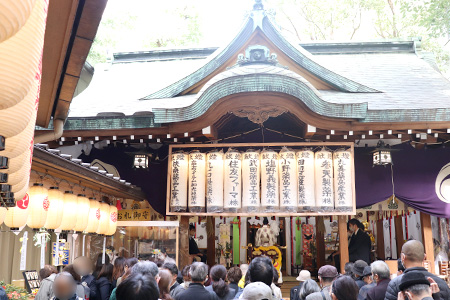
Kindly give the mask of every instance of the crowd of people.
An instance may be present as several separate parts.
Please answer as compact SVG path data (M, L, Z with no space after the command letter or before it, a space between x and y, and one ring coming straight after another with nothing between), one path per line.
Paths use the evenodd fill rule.
M278 273L269 257L262 256L254 258L249 265L234 266L227 270L223 265L216 265L210 268L203 262L196 262L179 270L174 260L169 258L161 262L139 261L135 258L116 257L112 264L108 257L100 254L94 266L88 257L77 257L71 265L67 265L59 274L55 267L48 265L40 270L41 286L35 300L133 300L137 299L156 300L227 300L236 299L259 300L274 300L283 299L278 283ZM384 261L379 260L368 265L366 261L360 260L345 265L345 274L339 274L336 268L330 265L322 266L318 272L318 282L312 279L309 271L303 269L297 278L299 284L291 289L290 300L383 300L404 299L417 300L450 299L450 290L445 281L427 271L422 265L425 257L423 244L412 239L403 245L399 261L397 277L391 280L390 269Z

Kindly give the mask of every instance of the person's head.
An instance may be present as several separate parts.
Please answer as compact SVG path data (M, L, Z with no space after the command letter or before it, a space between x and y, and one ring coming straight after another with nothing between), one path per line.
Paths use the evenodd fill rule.
M122 257L117 257L114 262L113 276L113 280L116 280L124 274L125 270L126 258Z
M223 298L224 297L228 294L229 290L228 284L225 281L227 276L227 272L226 268L222 265L216 265L211 268L210 273L210 277L212 281L212 285L213 291L217 294L219 298Z
M100 252L97 256L96 262L95 264L94 271L97 275L99 273L102 268L104 264L110 264L110 260L109 256L105 254L105 262L103 265L102 260L103 254L101 253Z
M190 269L191 265L186 265L183 269L181 273L181 274L183 277L183 281L186 282L190 282L191 280L190 273Z
M98 273L97 278L98 279L102 277L108 278L107 279L108 281L112 281L113 270L114 268L112 264L105 264Z
M269 218L265 217L263 219L263 225L268 225L269 223L268 219Z
M306 299L307 296L313 293L318 292L320 291L320 287L318 285L315 281L311 279L308 279L304 281L301 288L299 292L299 299Z
M277 269L273 266L272 265L273 277L272 282L275 284L277 284L279 279L279 275Z
M238 283L242 277L242 272L240 268L238 267L232 267L228 270L227 274L227 278L230 283Z
M379 282L385 279L389 279L390 277L390 271L389 267L385 262L381 260L377 260L371 264L371 267L374 281L378 283Z
M76 293L76 288L77 286L75 281L71 274L67 272L62 272L58 274L57 274L54 281L53 286L53 292L56 298L60 300L67 300L73 297Z
M159 279L158 283L159 291L159 298L163 300L167 300L171 299L170 294L170 287L172 284L172 274L169 270L165 269L161 269L159 273Z
M323 287L329 286L338 275L338 273L336 267L329 265L324 265L319 269L318 274L320 285Z
M362 279L366 284L371 284L373 281L372 271L371 266L366 266L368 267L365 267L363 272Z
M140 261L132 267L131 272L131 274L135 274L138 273L144 275L148 275L153 276L156 280L159 273L159 270L157 266L154 262L148 261Z
M344 267L344 270L345 274L343 275L351 276L351 278L354 274L353 273L353 269L354 263L352 262L347 262Z
M80 282L81 281L81 277L75 270L73 265L68 265L63 268L63 272L66 272L71 274L73 278L76 282Z
M159 297L159 289L155 279L153 276L145 275L137 273L130 276L126 279L117 287L116 292L116 300L139 300L143 299L150 300L157 300Z
M202 284L207 280L208 274L208 267L205 263L201 262L194 262L190 267L189 273L191 278L192 282L197 283L202 283Z
M368 265L365 261L361 260L356 260L353 266L353 273L356 278L362 277L364 269L364 268L368 266Z
M176 264L171 262L167 262L163 264L162 268L167 270L170 271L172 278L171 285L175 283L177 281L178 273L178 268Z
M195 236L196 230L195 226L192 224L190 224L189 227L189 234L191 237Z
M124 272L125 274L128 270L132 271L130 269L136 264L139 262L137 258L134 257L126 259L126 261L124 267Z
M79 256L81 257L78 257L74 260L73 265L75 270L81 277L85 276L89 274L93 271L93 266L92 262L88 257L84 256Z
M299 273L298 277L296 279L297 281L302 282L307 281L305 280L311 279L311 275L310 271L306 270L301 270Z
M419 271L411 271L403 274L401 278L399 288L401 292L411 300L420 300L426 297L432 297L432 293L430 287L430 283L423 273Z
M273 279L273 267L272 262L269 257L264 256L260 256L253 259L250 264L247 273L249 277L250 282L257 282L259 281L271 286Z
M421 267L425 258L425 256L424 247L422 243L416 240L408 240L402 247L401 256L401 260L405 268L417 267Z
M349 220L347 225L349 230L353 233L354 233L359 229L364 230L364 226L358 219L352 218L354 219Z
M58 273L57 268L51 265L45 265L44 268L40 269L39 274L40 280L42 280L48 277L53 274L57 274Z
M272 289L266 284L262 282L252 282L245 286L245 287L242 294L242 299L251 300L272 300Z
M355 282L351 277L347 276L340 276L335 280L333 282L331 288L331 294L332 300L357 300L359 292L359 288Z
M405 271L405 267L404 267L402 262L400 257L397 261L397 276L401 275Z

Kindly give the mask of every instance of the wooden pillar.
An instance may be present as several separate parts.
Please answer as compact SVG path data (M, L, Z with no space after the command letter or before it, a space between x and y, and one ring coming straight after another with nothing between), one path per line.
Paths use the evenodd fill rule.
M207 230L207 264L211 267L215 265L215 234L214 229L215 231L215 226L214 217L207 217L207 226L206 224ZM213 232L211 233L209 232L212 228Z
M348 242L347 235L347 216L340 216L339 215L338 220L339 240L340 260L341 271L345 270L345 264L350 261L349 260Z
M399 259L401 255L401 249L404 243L403 234L403 230L402 217L401 215L399 216L394 217L395 227L396 240L397 252L397 256Z
M181 270L187 265L190 263L189 248L189 217L187 216L181 216L180 219L179 236L179 240L178 259L179 263L178 268Z
M324 233L323 231L324 227L323 225L324 221L323 216L320 216L316 217L316 227L317 231L316 236L317 259L317 267L319 268L325 264L325 252ZM323 224L321 225L319 227L319 224ZM323 230L318 230L320 228Z
M377 247L376 253L377 255L377 259L381 260L385 260L384 238L383 225L383 219L379 219L378 221L377 219L377 225L376 230L377 228L377 237L376 235Z
M421 212L420 213L421 224L422 232L422 239L425 250L425 254L426 256L425 260L429 261L429 271L434 274L435 270L434 248L433 241L432 233L431 220L431 216L428 214Z

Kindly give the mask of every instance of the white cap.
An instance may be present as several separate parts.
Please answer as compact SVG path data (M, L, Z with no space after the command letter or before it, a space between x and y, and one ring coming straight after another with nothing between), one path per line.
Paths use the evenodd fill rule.
M311 279L311 275L309 271L307 270L301 270L297 278L296 279L296 280L301 282L305 281L309 279Z
M272 300L272 290L269 286L264 283L260 282L249 283L243 290L242 298L248 300Z

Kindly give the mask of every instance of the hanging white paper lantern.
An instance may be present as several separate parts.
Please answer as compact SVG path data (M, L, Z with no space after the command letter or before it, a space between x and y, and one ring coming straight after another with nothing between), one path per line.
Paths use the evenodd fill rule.
M189 183L189 204L188 202L190 212L205 212L205 199L206 177L205 169L206 161L206 155L196 150L189 153L189 177L188 181Z
M72 192L74 191L65 191L64 196L64 201L63 216L62 221L60 227L60 229L64 231L68 231L73 230L77 221L77 196Z
M30 156L31 154L29 150L25 150L22 154L14 158L9 158L9 162L7 171L9 174L12 173L16 172L21 169L21 168L24 164L24 162L30 159ZM2 150L2 156L6 156L6 152L5 154Z
M332 153L325 149L315 152L315 169L316 205L319 211L324 211L328 212L334 210L334 197L333 174L333 166Z
M3 224L4 221L6 216L7 211L6 207L0 207L0 225Z
M189 155L181 152L172 154L171 179L171 207L172 211L177 212L185 212L187 209L188 173Z
M29 179L30 171L31 167L32 155L31 151L27 148L25 158L22 162L22 164L19 169L18 169L13 172L12 172L8 169L4 169L0 170L0 173L4 173L8 174L8 184L9 184L15 189L13 190L18 190L22 189L24 185L27 181ZM16 187L14 187L14 186L16 185L20 185ZM18 164L21 161L17 161Z
M297 196L297 177L296 156L294 151L288 148L284 148L280 151L279 158L280 182L279 181L280 197L280 210L283 212L297 212L297 207L298 203Z
M279 211L279 174L278 153L273 150L266 149L261 152L261 207L264 212L275 212Z
M107 236L111 236L115 234L117 226L118 210L116 206L112 205L109 208L109 223L108 230L106 234Z
M90 208L90 204L89 200L85 195L81 194L80 193L77 197L77 220L74 228L72 229L76 232L83 232L87 228L89 217Z
M239 212L241 208L242 204L242 167L241 154L236 150L231 148L225 153L224 166L224 211L234 213Z
M109 204L105 202L101 202L100 205L100 214L99 225L97 230L97 234L101 235L105 235L108 231L109 227L110 213L110 208Z
M96 233L98 229L99 225L100 215L101 217L100 208L100 203L94 198L90 198L89 201L90 203L89 216L87 228L86 227L85 232L90 233Z
M260 155L259 151L253 150L247 150L242 156L242 200L243 212L258 212L260 208Z
M46 221L48 209L49 208L48 191L41 183L35 183L29 190L28 194L29 196L28 214L27 225L31 228L38 229L44 226Z
M32 88L33 83L36 81L36 73L40 71L40 62L42 53L47 13L48 1L44 0L37 0L33 8L30 16L23 27L15 35L0 43L0 57L3 57L0 61L0 75L2 79L0 83L0 93L2 100L0 107L0 111L14 106L22 101ZM37 81L41 81L39 77Z
M8 209L7 213L6 214L4 222L6 226L10 227L11 230L16 230L26 225L28 216L29 197L27 193L22 200L20 200L16 202L16 206Z
M315 164L314 151L307 149L297 151L296 155L297 157L297 165L298 189L297 187L298 195L298 212L307 211L313 211L317 210L316 208L315 191Z
M30 143L33 139L34 132L35 128L35 123L37 114L37 110L34 110L33 114L26 128L21 132L17 134L6 139L6 143L4 151L2 151L2 155L6 156L11 159L12 159L25 152L29 147Z
M23 189L17 190L15 190L15 187L18 187L18 185L14 186L12 186L12 192L14 193L14 197L15 201L17 201L22 200L25 196L29 189L29 178L27 178L25 179L25 183L22 188Z
M333 153L334 177L334 181L335 197L334 202L336 210L343 212L348 212L353 210L353 195L352 188L353 180L351 162L352 164L352 156L350 151L346 150L338 150Z
M64 194L60 191L58 187L51 187L48 191L48 195L49 207L47 213L47 217L46 222L44 226L47 229L53 230L59 228L61 224L62 220L64 204Z
M206 192L207 212L222 212L224 204L223 199L224 194L223 191L223 177L224 167L223 152L221 151L215 150L207 154L206 177Z
M0 2L0 11L2 12L0 15L0 43L6 40L17 33L27 21L29 17L35 2L35 0L25 0L21 1L13 0L4 0Z

